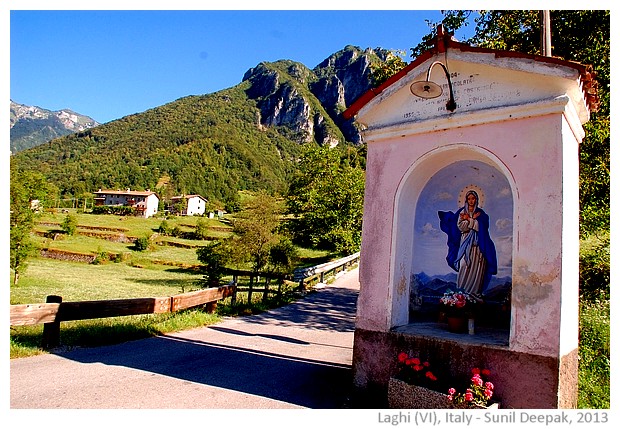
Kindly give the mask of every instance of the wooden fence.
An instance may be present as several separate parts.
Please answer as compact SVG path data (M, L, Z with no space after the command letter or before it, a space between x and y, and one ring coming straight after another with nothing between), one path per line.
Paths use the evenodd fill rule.
M236 304L238 292L248 292L247 303L252 302L253 293L263 293L263 301L268 299L269 294L281 294L284 281L291 279L290 275L271 273L257 273L239 270L227 270L234 280L227 286L214 287L167 297L139 298L91 301L63 302L61 296L49 295L45 303L10 305L10 326L18 326L44 324L43 341L43 348L51 348L60 345L60 322L66 321L173 312L202 305L206 306L209 311L215 311L217 301L231 296L231 304ZM338 260L311 267L295 270L291 280L298 283L297 287L301 290L318 282L324 283L326 276L347 270L350 266L359 262L359 252ZM237 287L240 275L249 277L248 287ZM277 289L270 288L275 280Z
M264 301L268 299L269 294L281 294L283 285L285 280L291 280L298 283L297 289L302 290L317 283L324 283L327 276L336 274L339 272L345 271L351 266L359 262L359 252L352 255L327 263L305 268L300 268L295 270L292 276L288 274L268 273L255 273L250 271L236 270L228 270L227 274L233 277L231 284L238 286L232 296L231 301L233 305L237 302L237 292L248 292L247 302L252 302L252 297L254 293L263 293L262 300ZM239 287L239 277L249 277L249 282L247 287ZM274 291L271 287L274 281L277 287Z
M121 299L92 301L62 302L62 297L53 295L47 297L46 303L34 304L19 304L10 306L10 326L19 326L44 323L43 342L43 348L50 348L59 345L60 335L60 322L66 321L113 317L144 314L149 314L173 312L202 305L206 305L209 311L215 311L217 301L233 295L237 289L234 285L212 288L166 297Z

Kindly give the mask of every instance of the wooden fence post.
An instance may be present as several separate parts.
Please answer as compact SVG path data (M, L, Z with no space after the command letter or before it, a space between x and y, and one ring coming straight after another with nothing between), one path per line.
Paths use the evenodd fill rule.
M43 327L42 348L47 349L60 346L60 322L53 322L45 323ZM62 296L50 295L46 297L46 303L62 303Z
M238 276L237 274L233 274L233 283L235 287L234 290L233 294L231 298L231 306L233 306L236 304L237 298L237 287L236 287L238 283Z
M251 305L252 300L253 286L253 282L254 278L251 274L250 276L249 283L248 297L248 301L246 302Z
M267 276L265 276L265 287L264 289L262 301L265 302L266 302L268 298L269 288L270 278Z

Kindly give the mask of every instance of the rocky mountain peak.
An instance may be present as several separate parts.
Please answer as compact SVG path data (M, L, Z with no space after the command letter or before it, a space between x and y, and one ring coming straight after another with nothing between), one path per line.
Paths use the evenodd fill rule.
M52 111L35 106L30 106L16 103L11 99L10 112L10 148L12 153L42 144L54 138L85 130L100 125L97 121L87 116L82 115L69 109L64 109L56 111Z

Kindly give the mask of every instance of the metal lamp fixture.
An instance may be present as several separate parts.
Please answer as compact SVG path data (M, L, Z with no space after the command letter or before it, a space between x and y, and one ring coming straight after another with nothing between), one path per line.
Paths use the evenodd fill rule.
M449 92L449 99L446 105L447 110L453 112L456 108L456 103L454 99L452 84L449 73L445 65L439 61L434 61L429 67L427 74L426 80L422 81L417 81L411 84L410 91L417 96L424 99L430 99L439 97L443 92L441 86L430 80L431 71L435 65L439 64L443 69L448 82Z

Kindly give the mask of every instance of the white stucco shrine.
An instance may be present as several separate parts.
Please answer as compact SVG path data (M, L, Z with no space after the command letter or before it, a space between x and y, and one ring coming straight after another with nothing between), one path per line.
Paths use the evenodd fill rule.
M467 377L472 367L484 367L492 371L496 398L506 408L571 408L577 405L579 264L579 144L584 136L583 126L597 102L594 80L587 66L555 58L479 48L458 42L439 28L433 47L379 87L366 93L343 113L346 118L355 117L368 149L360 272L360 283L353 358L355 392L377 408L385 405L388 380L395 374L398 352L414 353L431 362L443 378ZM438 297L448 289L467 284L483 303L471 334L450 332L438 314ZM451 215L464 220L468 195L474 195L475 207L465 219L477 234L473 245L481 249L481 269L465 280L465 258L457 256L458 237L450 248Z

